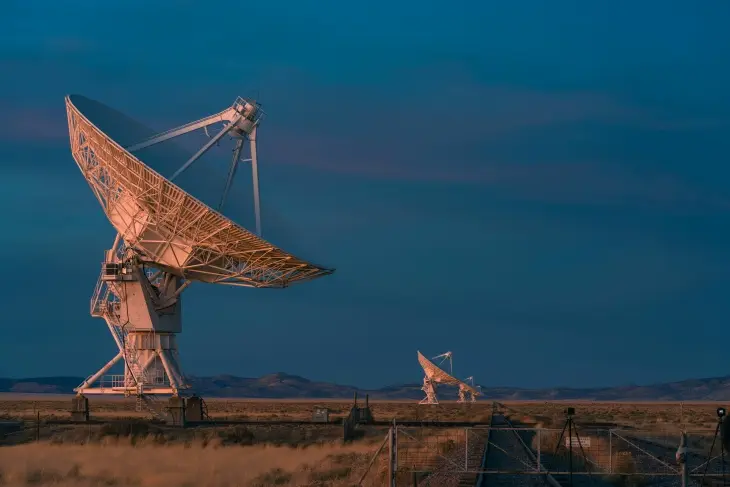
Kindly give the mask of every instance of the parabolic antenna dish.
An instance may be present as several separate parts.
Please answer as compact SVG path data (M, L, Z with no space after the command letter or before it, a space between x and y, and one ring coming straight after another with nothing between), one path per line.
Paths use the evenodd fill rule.
M309 263L286 252L250 232L189 194L150 167L124 147L141 141L150 134L139 124L135 125L114 110L80 95L69 95L65 99L70 133L72 155L100 203L107 217L126 244L136 250L143 262L154 263L157 268L188 280L261 288L282 287L330 274L333 270Z
M435 383L456 386L458 386L462 389L471 393L475 396L480 395L480 392L476 389L468 384L452 376L423 355L419 350L418 353L418 360L425 373L426 377L431 381Z

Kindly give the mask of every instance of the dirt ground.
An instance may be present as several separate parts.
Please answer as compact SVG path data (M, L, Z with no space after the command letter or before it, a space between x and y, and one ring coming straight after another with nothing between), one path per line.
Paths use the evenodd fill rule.
M343 443L341 425L235 425L179 429L145 423L148 414L135 411L135 399L90 398L92 418L126 420L108 424L82 425L54 424L50 421L69 418L70 396L17 396L0 394L0 419L25 421L26 429L16 434L0 435L0 485L71 486L111 485L148 487L159 486L261 487L270 486L355 486L388 433L385 427L364 427L360 438L350 443ZM723 403L603 403L574 402L508 402L497 406L513 420L527 426L558 428L565 422L565 408L575 407L577 424L638 428L647 431L678 431L682 427L693 429L713 428L717 423L716 409ZM207 399L208 410L213 419L284 420L309 420L315 407L328 407L333 419L345 417L353 401L292 401ZM375 420L489 421L494 404L486 400L471 404L442 403L436 406L422 406L414 402L370 401ZM386 456L378 455L366 477L363 486L383 485L387 469ZM35 417L41 417L40 427L35 427Z
M353 404L352 399L344 400L293 400L225 399L210 398L206 400L208 412L212 419L225 420L310 420L315 407L325 407L329 409L331 419L341 418L347 415ZM487 421L492 407L491 402L478 402L471 404L444 403L435 407L419 406L416 401L402 401L396 402L370 401L371 410L378 420L406 419L413 420L425 419L445 421ZM33 420L38 412L42 418L53 419L68 418L72 396L55 395L50 397L41 396L0 394L0 418L26 419ZM149 418L150 414L146 411L139 412L135 410L135 400L131 398L105 398L89 397L91 416L96 419L120 418L139 419ZM365 400L359 399L358 404L363 407Z
M701 428L714 427L717 421L716 410L723 403L705 402L684 403L674 402L645 402L639 403L617 402L559 401L552 402L536 401L502 402L515 418L524 415L527 423L559 424L564 421L564 410L568 407L574 407L576 411L575 422L594 423L608 423L643 428L663 428L682 425L689 428ZM327 407L330 411L330 419L345 417L353 404L352 400L295 400L221 399L211 398L206 400L209 414L213 419L226 420L310 420L315 407ZM492 410L492 401L462 404L447 402L434 406L419 405L416 401L369 401L372 412L376 420L488 421ZM42 419L68 419L71 396L41 396L0 394L0 418L33 420L39 413ZM101 420L111 418L144 419L149 417L149 412L136 412L134 398L117 398L113 399L90 397L91 417ZM359 406L365 402L359 399Z

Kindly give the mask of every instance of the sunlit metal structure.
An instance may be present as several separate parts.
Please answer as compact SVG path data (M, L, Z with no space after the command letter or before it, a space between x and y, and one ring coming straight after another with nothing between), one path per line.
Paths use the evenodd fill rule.
M139 408L157 394L177 394L189 387L181 370L175 336L181 332L181 294L192 281L258 288L280 288L331 274L333 270L307 262L278 248L261 237L261 226L256 145L257 132L264 115L259 104L239 97L231 107L213 115L123 147L100 129L83 109L99 102L77 95L70 95L65 98L72 155L117 233L111 249L106 252L101 274L91 301L91 315L105 320L120 351L113 359L74 390L79 394L136 394ZM217 212L171 182L227 135L235 141L234 155ZM133 153L197 130L203 130L211 139L167 179L148 166ZM220 213L240 162L251 162L257 234L248 231ZM124 375L102 380L103 376L120 360L124 362ZM250 149L250 158L239 161L246 142ZM208 134L208 128L223 125L213 137Z
M473 377L469 377L466 381L459 380L453 376L453 353L449 351L434 357L430 360L418 351L418 360L424 372L424 376L422 389L426 396L419 404L427 404L432 405L439 404L437 394L437 385L448 385L458 387L458 402L461 403L467 402L467 395L469 395L469 401L474 402L477 396L481 396L481 392L473 383ZM440 366L448 360L450 367L450 372L448 373ZM437 360L442 359L438 366L431 360ZM466 382L471 381L471 385Z

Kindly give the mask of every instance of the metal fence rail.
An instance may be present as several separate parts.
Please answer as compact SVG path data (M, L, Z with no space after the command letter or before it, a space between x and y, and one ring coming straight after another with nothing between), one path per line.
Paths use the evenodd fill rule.
M391 455L391 487L412 483L398 483L398 479L420 478L419 486L436 485L443 487L460 484L457 479L481 477L485 475L528 475L560 478L593 476L598 479L629 477L645 477L644 485L653 485L647 479L674 479L657 483L663 485L683 485L682 477L687 485L704 485L711 479L724 478L730 487L730 465L721 453L718 437L711 452L715 430L686 431L687 446L685 463L678 463L677 451L680 444L680 434L651 431L585 428L575 425L571 431L549 428L464 427L447 429L410 427L395 425ZM487 447L490 451L489 458L485 459ZM568 482L561 478L560 483Z
M614 428L608 429L585 427L573 423L570 429L515 427L501 415L493 415L491 426L446 427L442 425L422 426L392 423L387 437L363 476L367 476L378 455L388 455L388 486L393 487L411 485L444 487L474 485L479 481L491 485L493 476L516 476L546 481L553 485L579 485L607 485L607 479L635 477L639 485L685 486L730 485L730 465L720 445L721 439L718 430L700 429L681 432ZM53 421L41 421L40 413L36 413L35 420L17 422L13 429L0 430L0 445L18 436L37 441L48 434L45 428L52 425ZM680 451L680 441L683 437L684 444ZM493 421L502 416L502 421Z

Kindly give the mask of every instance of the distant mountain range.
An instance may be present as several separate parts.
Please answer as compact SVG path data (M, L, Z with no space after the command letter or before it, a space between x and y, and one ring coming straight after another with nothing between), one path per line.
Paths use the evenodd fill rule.
M361 398L368 393L372 399L418 399L423 396L418 383L395 385L372 390L361 389L357 387L324 382L315 382L299 376L282 373L278 373L255 378L245 378L228 375L208 377L189 377L190 382L196 392L206 397L294 399L317 398L351 398L356 391ZM482 387L484 398L506 400L586 400L609 401L673 401L730 400L730 376L718 378L694 379L675 382L640 386L634 385L629 386L594 388L565 388L528 389L509 387ZM0 392L71 394L74 388L84 380L79 377L41 377L22 379L0 379ZM440 399L456 399L456 390L452 387L442 387L439 391Z

